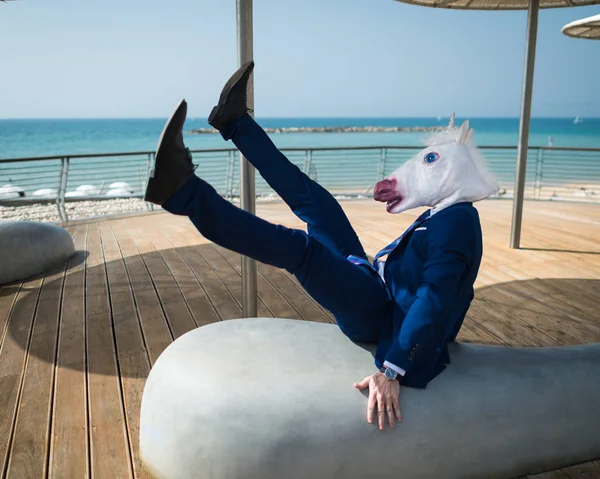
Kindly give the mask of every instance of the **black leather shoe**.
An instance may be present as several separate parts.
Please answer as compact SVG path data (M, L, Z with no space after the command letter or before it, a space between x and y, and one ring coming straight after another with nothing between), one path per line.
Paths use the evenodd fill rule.
M208 123L219 131L220 131L228 124L243 114L249 111L247 105L247 86L248 80L254 68L254 61L250 61L237 70L226 83L221 93L218 104L214 107L209 116Z
M149 177L144 199L146 201L161 205L177 192L194 173L195 169L190 151L184 144L182 130L186 119L187 109L186 101L182 100L165 125L161 134L155 156L155 163Z

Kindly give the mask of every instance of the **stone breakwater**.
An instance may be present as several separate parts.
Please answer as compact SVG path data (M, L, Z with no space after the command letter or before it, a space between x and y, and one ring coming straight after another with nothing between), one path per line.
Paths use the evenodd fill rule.
M367 126L334 126L332 127L298 127L276 128L263 128L268 133L361 133L363 132L372 133L422 132L438 132L443 130L447 127L397 127ZM217 130L210 128L198 128L187 131L190 134L212 134L217 133Z

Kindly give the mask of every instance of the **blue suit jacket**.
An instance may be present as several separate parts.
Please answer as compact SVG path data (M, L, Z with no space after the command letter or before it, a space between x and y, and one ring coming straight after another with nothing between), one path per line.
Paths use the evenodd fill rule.
M413 387L423 388L450 363L447 342L455 340L474 295L473 285L477 276L482 256L482 235L478 212L471 203L459 203L443 209L406 234L401 243L390 253L385 263L384 277L393 298L392 313L381 331L375 358L377 367L381 367L385 360L406 370L402 384Z

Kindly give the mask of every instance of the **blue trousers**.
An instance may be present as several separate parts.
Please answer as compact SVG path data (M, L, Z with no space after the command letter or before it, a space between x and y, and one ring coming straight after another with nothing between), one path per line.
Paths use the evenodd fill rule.
M342 332L356 342L376 342L384 322L391 321L392 303L381 278L368 268L350 263L346 258L350 254L367 259L363 248L344 211L332 195L293 164L278 150L264 131L247 113L221 133L224 139L232 141L270 186L307 226L307 232L270 223L234 205L220 196L212 186L197 176L192 177L178 192L163 205L164 209L174 214L187 216L203 236L218 245L266 264L284 269L296 277L305 290L320 304L333 314Z

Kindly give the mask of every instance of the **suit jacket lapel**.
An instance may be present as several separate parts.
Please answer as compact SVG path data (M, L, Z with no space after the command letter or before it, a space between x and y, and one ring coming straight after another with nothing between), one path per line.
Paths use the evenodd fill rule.
M431 217L430 211L432 210L428 210L418 217L409 227L403 234L391 243L381 250L377 254L375 258L375 263L381 257L386 255L390 255L400 244L402 244L412 231L421 225Z

